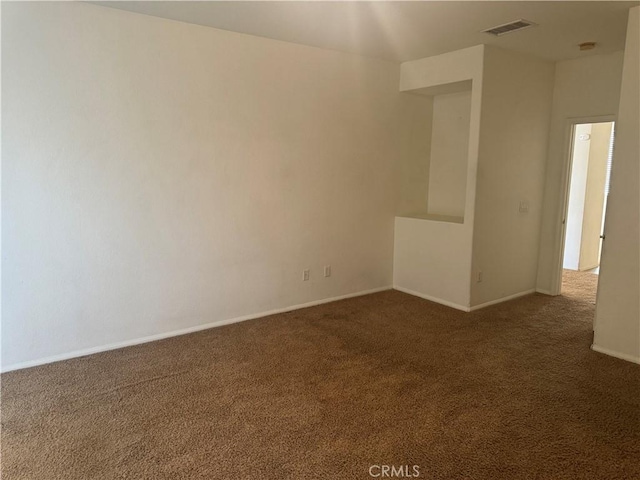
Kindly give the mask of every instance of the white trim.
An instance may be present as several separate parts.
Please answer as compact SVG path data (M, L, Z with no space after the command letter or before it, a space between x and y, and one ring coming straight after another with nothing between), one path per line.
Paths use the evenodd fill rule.
M620 359L628 361L633 363L640 364L640 357L635 356L618 352L611 350L592 344L591 349L599 353L611 356Z
M232 318L172 331L104 345L74 351L66 353L13 364L6 366L3 365L0 371L4 373L12 371L70 359L141 344L200 331L235 323L264 317L272 315L310 307L345 299L391 290L393 286L385 286L344 295L323 299L258 313Z
M599 267L600 265L599 263L591 267L581 268L578 270L581 272L585 272L589 270L592 270Z
M508 301L528 295L535 293L536 291L534 288L529 290L523 291L518 293L507 296L487 302L477 305L471 307L469 311L473 311L484 308L489 306Z
M418 292L398 286L394 286L393 289L431 301L459 310L466 312L471 312L477 310L496 304L504 302L518 298L535 293L536 289L531 289L504 297L487 302L474 306L465 306L443 299Z
M556 296L558 295L550 292L550 291L543 289L537 288L536 287L535 292L538 293L550 296Z
M394 285L394 289L407 294L422 298L423 299L437 303L459 310L466 312L470 312L470 307L461 305L442 299L428 295L415 291Z

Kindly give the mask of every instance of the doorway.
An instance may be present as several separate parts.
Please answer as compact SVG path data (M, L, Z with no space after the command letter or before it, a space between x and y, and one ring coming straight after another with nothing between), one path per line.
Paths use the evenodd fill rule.
M605 238L604 231L604 223L607 200L609 191L615 132L615 122L578 123L573 124L568 195L565 218L564 243L562 262L563 276L562 291L566 287L564 279L578 275L595 275L599 274L602 243Z

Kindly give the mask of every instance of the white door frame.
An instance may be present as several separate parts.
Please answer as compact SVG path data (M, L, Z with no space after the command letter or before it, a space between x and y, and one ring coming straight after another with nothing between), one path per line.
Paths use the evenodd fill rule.
M571 176L575 125L582 124L616 122L617 117L614 113L605 115L582 117L571 117L566 119L564 126L564 136L565 140L564 151L564 159L561 199L557 216L560 221L560 238L556 245L554 253L554 266L553 275L551 281L551 295L558 295L561 293L564 252L566 233L566 222L568 213L570 184ZM606 222L606 211L605 213L605 224Z

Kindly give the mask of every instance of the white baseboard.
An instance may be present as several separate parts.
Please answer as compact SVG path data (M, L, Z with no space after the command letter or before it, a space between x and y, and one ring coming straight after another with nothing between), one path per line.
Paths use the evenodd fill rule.
M523 291L518 293L503 297L477 305L471 307L469 311L474 311L480 309L493 305L511 300L518 298L535 293L537 291L534 289Z
M470 312L470 307L461 305L453 302L436 297L428 295L415 291L394 285L394 289L417 297L447 306L452 308L466 312Z
M543 289L541 289L537 288L536 290L535 288L535 292L546 295L551 296L557 296L557 294L555 294L547 290Z
M386 286L344 295L337 296L282 308L218 321L163 333L152 335L125 341L83 349L61 354L24 362L17 363L1 367L0 371L3 373L16 370L23 369L98 353L141 344L187 334L222 326L240 322L264 317L341 300L376 293L383 291L391 290L393 286Z
M496 304L504 302L535 293L535 288L504 297L470 307L461 305L450 301L397 286L392 287L396 290L450 307L459 310L466 312L469 312L477 310Z
M579 270L580 272L584 272L590 270L592 270L599 267L601 265L597 264L595 265L590 267L580 268Z
M640 364L640 357L635 356L618 352L598 346L599 345L592 344L591 349L597 352L634 363Z

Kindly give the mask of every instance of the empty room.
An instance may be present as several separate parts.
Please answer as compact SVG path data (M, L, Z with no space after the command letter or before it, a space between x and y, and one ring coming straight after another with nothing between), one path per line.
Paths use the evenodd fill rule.
M0 475L3 480L203 479L640 479L640 1L360 1L356 2L240 1L1 1L1 170Z

